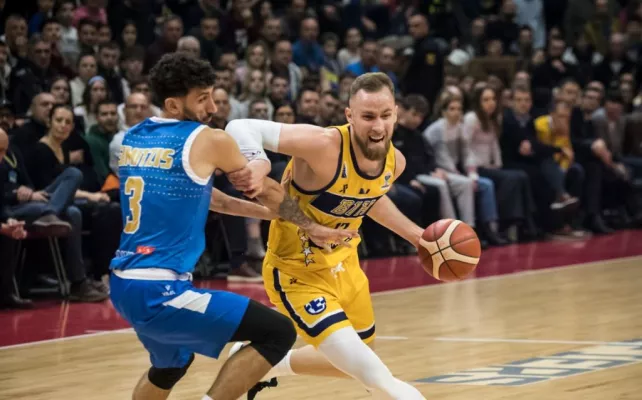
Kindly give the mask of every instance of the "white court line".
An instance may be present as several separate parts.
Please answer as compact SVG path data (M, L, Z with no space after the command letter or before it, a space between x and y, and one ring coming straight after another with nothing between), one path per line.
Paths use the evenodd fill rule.
M516 339L494 338L464 338L442 337L432 338L433 341L449 342L461 342L484 343L511 343L534 344L558 344L581 345L631 345L634 343L626 342L593 341L580 341L558 340L548 340L526 339Z
M407 340L410 338L403 336L383 336L377 335L376 338L376 340L387 340L396 341L403 340Z
M642 256L631 256L626 257L595 261L584 263L573 264L566 266L559 266L535 270L528 270L501 275L497 275L447 283L447 285L462 285L471 284L482 281L488 281L522 277L553 272L586 267L593 267L605 263L620 263L638 259L642 261ZM100 336L112 333L116 333L132 329L130 328L117 330L103 331L60 338L37 341L6 346L0 346L0 351L7 349L27 347L42 344L60 342L94 336ZM440 284L435 284L408 288L389 290L370 294L374 297L410 292L422 290L439 288L445 286Z

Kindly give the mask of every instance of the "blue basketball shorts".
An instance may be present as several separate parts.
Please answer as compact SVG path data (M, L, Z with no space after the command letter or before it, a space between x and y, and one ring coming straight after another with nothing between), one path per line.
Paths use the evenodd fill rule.
M152 365L157 368L179 368L185 366L194 353L216 358L237 330L246 312L249 302L248 298L230 292L199 289L194 287L189 274L179 275L169 270L160 269L113 271L110 278L111 301L121 316L131 324L142 343L149 353Z

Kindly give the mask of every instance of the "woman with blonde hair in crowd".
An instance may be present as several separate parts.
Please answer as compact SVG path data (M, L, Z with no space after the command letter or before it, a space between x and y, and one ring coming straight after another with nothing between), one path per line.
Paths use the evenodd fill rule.
M261 70L265 74L266 82L268 81L267 72L269 67L268 50L263 42L258 41L248 45L245 55L245 60L236 68L235 72L237 81L244 82L248 77L248 71L255 69Z
M490 179L496 187L497 202L500 221L507 227L520 225L528 236L535 231L533 216L535 208L528 176L523 170L502 169L503 165L499 141L499 135L501 131L501 110L499 106L497 93L489 85L475 87L472 100L472 110L465 115L463 126L464 134L470 138L471 149L474 155L475 161L473 167L480 176Z
M259 69L250 69L245 80L244 79L242 92L239 98L242 108L242 118L247 118L249 114L249 106L253 101L260 100L265 101L268 107L268 119L272 119L274 108L267 94L267 86L265 78L265 72Z

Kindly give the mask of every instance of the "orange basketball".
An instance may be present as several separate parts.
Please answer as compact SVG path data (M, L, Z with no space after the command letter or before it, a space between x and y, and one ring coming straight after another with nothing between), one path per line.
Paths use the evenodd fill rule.
M462 221L451 219L444 219L431 224L424 232L420 241L419 256L425 271L433 277L442 281L454 281L463 279L467 276L477 267L481 254L481 244L474 229Z

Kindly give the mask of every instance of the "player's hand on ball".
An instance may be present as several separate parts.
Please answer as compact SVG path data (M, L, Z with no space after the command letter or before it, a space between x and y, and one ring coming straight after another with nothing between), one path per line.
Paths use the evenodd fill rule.
M236 189L244 193L247 197L252 198L256 197L263 189L263 182L265 178L271 170L271 166L269 162L264 160L252 160L242 169L227 174L228 178Z
M326 252L330 252L335 248L339 246L346 247L351 247L349 241L353 238L358 238L359 234L357 230L339 229L334 229L317 224L314 224L305 230L309 240L318 246L322 247Z

